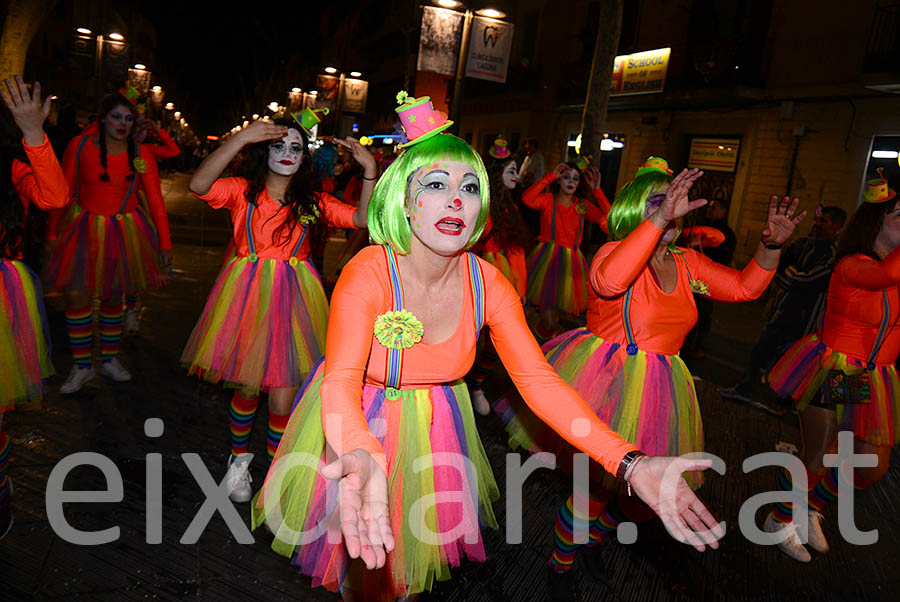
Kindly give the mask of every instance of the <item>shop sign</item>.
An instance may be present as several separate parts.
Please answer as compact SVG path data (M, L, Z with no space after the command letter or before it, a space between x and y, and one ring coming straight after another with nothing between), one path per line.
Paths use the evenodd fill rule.
M610 89L611 96L620 96L651 93L658 93L663 92L671 49L663 48L633 54L616 57Z
M688 163L688 168L696 168L711 171L734 172L736 167L740 144L740 138L692 138Z

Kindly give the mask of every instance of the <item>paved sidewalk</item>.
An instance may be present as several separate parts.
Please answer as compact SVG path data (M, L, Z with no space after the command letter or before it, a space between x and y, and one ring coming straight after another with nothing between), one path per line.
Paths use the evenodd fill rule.
M217 273L230 232L227 212L214 212L186 192L187 175L177 174L164 182L175 242L176 274L168 288L142 296L141 334L124 339L123 362L134 371L134 381L117 385L99 376L75 396L59 396L58 389L71 364L59 299L48 302L58 376L51 378L41 411L8 413L3 425L13 439L10 475L15 484L13 530L0 544L0 600L228 600L338 600L334 594L310 587L309 581L269 548L269 535L256 531L253 545L238 545L218 514L194 545L178 543L205 498L180 455L197 452L215 480L222 478L228 453L228 393L185 376L177 360ZM734 382L762 321L760 303L735 307L717 306L707 359L693 363L703 415L707 450L722 457L728 467L725 475L709 474L701 493L717 516L729 526L720 550L700 554L668 537L658 522L640 526L638 543L628 546L605 541L601 553L608 570L602 575L590 576L576 559L578 587L587 600L669 601L706 600L895 600L900 589L900 469L896 452L889 475L871 491L856 496L856 524L862 530L879 529L879 543L861 548L844 542L838 534L836 506L827 509L825 529L833 551L805 566L788 559L775 549L750 544L740 533L737 513L750 496L775 488L776 470L768 467L744 475L742 460L786 442L800 446L799 432L793 415L776 418L721 399L714 386ZM505 495L494 505L502 529L485 533L487 563L466 563L421 600L456 602L543 601L554 516L568 489L562 474L540 470L526 482L522 545L505 544ZM114 463L124 482L124 500L99 504L66 503L64 516L73 527L85 530L120 529L117 541L99 546L75 546L60 538L48 522L45 496L49 474L69 454L86 451L105 455ZM146 544L146 456L162 453L162 544ZM478 421L500 488L504 492L507 447L499 420L492 415ZM65 482L66 490L104 490L106 481L97 469L83 467L72 470ZM260 485L265 471L265 412L261 410L252 439L254 485ZM159 439L144 436L144 421L153 416L163 419L166 431ZM248 522L248 504L235 506Z

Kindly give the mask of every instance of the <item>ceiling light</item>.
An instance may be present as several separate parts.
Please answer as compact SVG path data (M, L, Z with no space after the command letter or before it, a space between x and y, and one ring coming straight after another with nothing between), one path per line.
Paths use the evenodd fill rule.
M326 73L333 74L337 72L337 70L335 67L327 66L324 70Z
M490 8L487 8L476 11L478 15L490 18L499 19L506 17L506 13L502 11L496 9Z
M124 36L122 34L115 32L111 33L110 33L108 37L112 40L118 41L122 41L124 40Z

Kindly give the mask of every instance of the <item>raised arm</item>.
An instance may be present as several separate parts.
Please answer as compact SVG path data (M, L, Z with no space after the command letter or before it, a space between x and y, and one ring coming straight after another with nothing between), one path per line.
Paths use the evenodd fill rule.
M283 138L287 133L288 128L284 126L279 126L267 119L261 119L254 122L231 137L201 163L189 181L189 190L199 196L204 196L209 192L213 184L221 175L244 146L258 142Z
M656 226L650 219L646 219L624 239L616 244L609 243L602 248L592 262L590 270L590 283L596 293L602 297L614 297L624 293L645 267L664 230Z
M522 194L521 201L527 206L533 209L541 209L545 203L541 196L545 188L559 176L555 171L546 174L539 180L525 190Z
M152 131L160 140L162 144L154 144L146 143L146 146L157 159L166 159L174 157L180 154L181 150L165 129L158 128L152 120L144 120L150 125L144 126L148 131Z
M367 208L377 177L377 167L374 158L370 152L355 139L351 137L343 139L335 138L334 141L349 150L353 157L363 168L363 179L359 203L353 217L353 222L356 228L367 228Z
M702 281L708 286L711 298L719 301L732 302L741 302L748 301L758 298L765 291L775 274L775 269L765 270L753 258L742 271L718 263L699 253L692 250L684 250L683 253L691 268L691 276L695 279Z

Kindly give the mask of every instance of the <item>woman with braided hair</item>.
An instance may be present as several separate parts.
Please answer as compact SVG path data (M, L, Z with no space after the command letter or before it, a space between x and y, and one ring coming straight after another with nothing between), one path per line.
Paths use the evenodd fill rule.
M133 105L123 96L116 94L104 99L96 130L90 128L69 143L63 158L63 167L72 195L70 205L63 216L55 215L47 226L50 237L58 236L43 276L48 289L65 292L66 323L74 364L60 391L65 394L74 393L94 377L91 356L93 329L92 297L100 297L99 327L102 345L101 374L118 382L131 380L131 375L117 359L123 323L123 294L157 288L164 283L164 272L172 267L172 245L155 155L134 139L136 114ZM149 217L141 205L138 191L146 194Z

